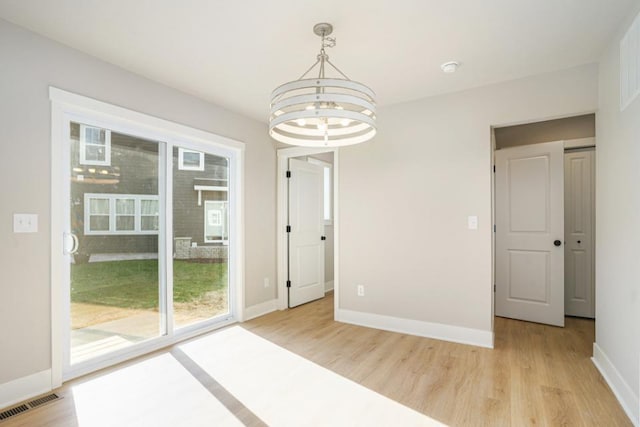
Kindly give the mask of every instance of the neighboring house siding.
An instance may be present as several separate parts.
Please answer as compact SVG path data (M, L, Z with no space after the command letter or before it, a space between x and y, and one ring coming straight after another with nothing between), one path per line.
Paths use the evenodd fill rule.
M178 154L178 148L174 148L173 170L174 176L173 190L174 212L174 238L188 237L199 246L205 245L210 246L220 245L222 243L205 243L204 229L205 223L205 200L227 200L227 191L201 191L201 204L198 206L198 192L193 188L197 185L226 187L228 175L227 170L227 160L221 157L204 154L204 171L187 171L179 169Z
M72 177L71 193L72 199L71 213L72 231L81 239L79 252L87 254L106 253L145 253L158 251L158 234L127 234L107 233L102 235L86 234L85 213L86 206L85 195L115 194L130 195L158 195L158 175L159 143L113 132L110 133L110 153L105 165L88 165L81 162L80 124L71 123L71 155ZM198 201L199 196L195 186L208 187L227 187L228 170L226 158L205 154L203 170L181 170L179 163L179 148L173 148L173 171L174 237L182 238L186 237L199 246L221 246L223 242L205 243L205 202L209 200L227 200L227 191L216 191L200 190L200 205Z
M102 194L123 194L158 195L158 144L138 138L112 132L109 165L84 165L80 163L80 149L79 124L71 123L71 155L72 177L71 193L72 202L71 211L73 232L80 238L80 253L131 253L158 252L158 235L85 235L85 206L84 197L85 193Z

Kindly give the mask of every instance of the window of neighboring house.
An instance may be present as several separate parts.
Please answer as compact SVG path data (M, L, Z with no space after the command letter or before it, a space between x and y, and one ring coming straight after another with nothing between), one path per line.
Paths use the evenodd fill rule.
M111 162L111 130L80 124L80 164L89 165L104 165L109 166Z
M228 243L228 201L204 201L205 217L205 243Z
M203 171L205 162L204 161L204 153L202 152L179 148L179 169L184 170Z
M324 219L325 225L331 225L332 223L332 164L327 162L322 161L314 158L308 158L308 162L319 165L323 167L323 183L324 181L323 195L324 199L323 204Z
M85 196L85 213L84 234L88 235L125 234L157 234L159 227L159 204L157 195L132 195L110 194L87 194Z
M159 229L159 201L156 199L142 199L141 204L140 227L142 231L153 231L157 232Z

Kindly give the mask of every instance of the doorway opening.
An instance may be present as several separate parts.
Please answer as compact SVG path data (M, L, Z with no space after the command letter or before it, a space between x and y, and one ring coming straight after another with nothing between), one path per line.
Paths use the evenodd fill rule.
M278 286L278 309L291 308L322 297L329 292L334 291L334 307L338 307L338 253L337 246L338 226L338 196L337 191L338 169L338 150L334 148L313 148L293 147L278 150L277 264Z
M547 121L492 128L494 168L493 204L494 210L494 314L497 316L564 327L566 316L595 319L595 309L595 114L583 115Z

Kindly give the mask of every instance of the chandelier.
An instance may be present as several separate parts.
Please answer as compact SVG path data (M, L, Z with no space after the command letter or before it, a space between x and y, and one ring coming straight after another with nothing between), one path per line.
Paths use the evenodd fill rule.
M337 147L351 145L367 141L376 134L375 115L375 93L368 87L350 79L330 61L324 49L334 47L336 43L335 38L329 37L333 30L332 24L320 23L314 26L313 30L315 34L321 37L321 48L315 63L297 80L286 83L276 88L271 95L269 126L270 135L276 140L288 144L309 147ZM325 72L329 70L329 65L340 77L326 77ZM307 77L316 67L318 77Z

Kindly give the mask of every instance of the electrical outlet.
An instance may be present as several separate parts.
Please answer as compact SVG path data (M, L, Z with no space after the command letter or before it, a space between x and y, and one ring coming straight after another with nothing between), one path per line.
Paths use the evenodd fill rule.
M361 297L365 295L364 285L358 285L357 288L357 295Z
M266 277L264 279L263 285L264 283L264 288L268 288L270 286L269 279L270 278Z

